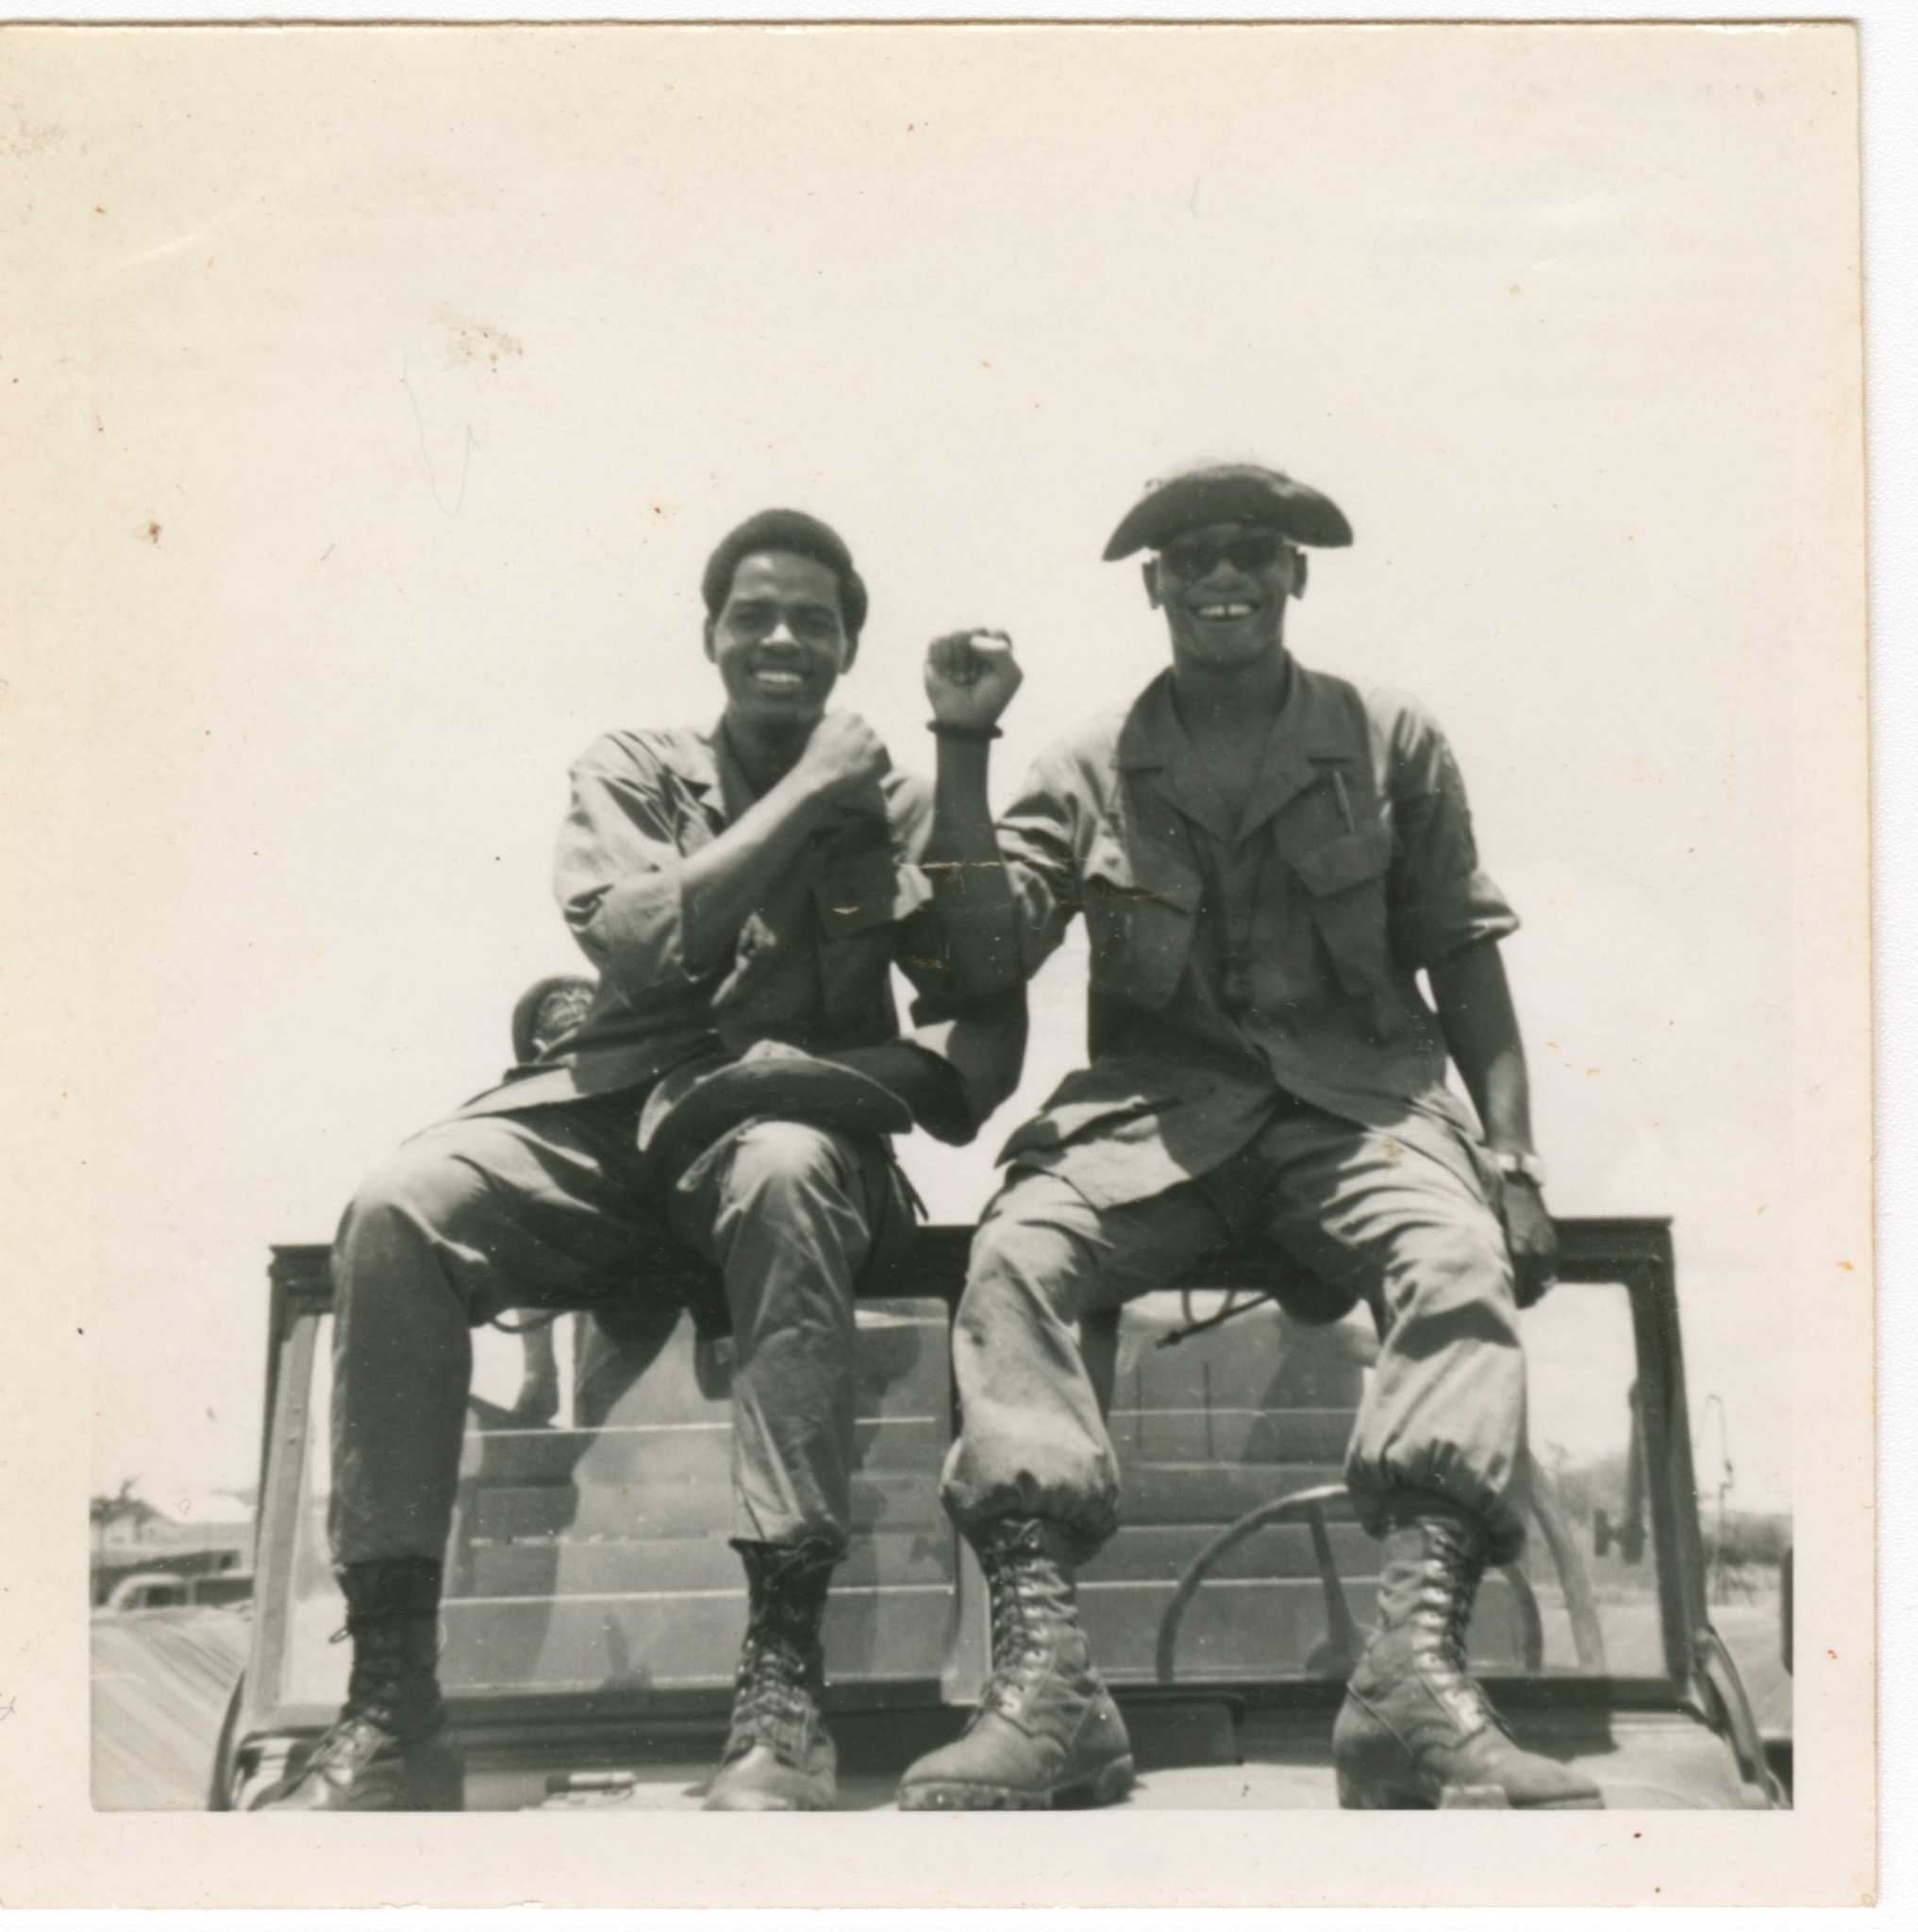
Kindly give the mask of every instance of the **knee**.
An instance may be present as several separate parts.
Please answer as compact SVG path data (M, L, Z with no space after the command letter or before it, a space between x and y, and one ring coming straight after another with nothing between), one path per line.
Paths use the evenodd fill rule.
M751 1124L737 1134L726 1191L738 1201L788 1201L826 1191L843 1192L846 1173L840 1148L831 1133L800 1123L772 1120Z
M1434 1242L1435 1252L1445 1267L1459 1276L1490 1287L1509 1278L1510 1269L1509 1252L1503 1229L1490 1215L1475 1215L1443 1228Z
M1052 1174L1020 1170L1014 1172L988 1204L973 1238L969 1254L969 1278L1036 1278L1088 1272L1092 1264L1096 1217L1075 1188Z
M421 1234L430 1237L447 1235L468 1215L485 1189L480 1176L465 1163L426 1143L403 1144L371 1172L353 1197L343 1217L337 1245L349 1256L365 1243Z
M966 1284L956 1317L960 1333L972 1338L1009 1309L1036 1310L1065 1320L1078 1269L1074 1244L1059 1228L1022 1213L1015 1194L1008 1192L992 1205L976 1231L970 1248Z
M1515 1309L1511 1263L1502 1229L1488 1217L1476 1218L1423 1232L1403 1258L1413 1298L1426 1313L1496 1309L1503 1315Z
M975 1232L969 1250L966 1293L968 1299L995 1283L1021 1279L1029 1272L1031 1235L1016 1217L1006 1214L991 1207Z
M1480 1217L1457 1231L1455 1266L1459 1275L1476 1285L1479 1295L1508 1301L1512 1299L1513 1274L1509 1251L1502 1226L1488 1216Z

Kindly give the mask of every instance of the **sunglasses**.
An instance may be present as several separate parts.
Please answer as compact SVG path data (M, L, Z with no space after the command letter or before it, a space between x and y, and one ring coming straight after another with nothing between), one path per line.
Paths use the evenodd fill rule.
M1209 575L1223 558L1242 573L1255 573L1270 567L1285 552L1285 539L1270 529L1255 529L1220 541L1194 536L1176 539L1167 544L1160 553L1160 560L1183 579L1198 579Z

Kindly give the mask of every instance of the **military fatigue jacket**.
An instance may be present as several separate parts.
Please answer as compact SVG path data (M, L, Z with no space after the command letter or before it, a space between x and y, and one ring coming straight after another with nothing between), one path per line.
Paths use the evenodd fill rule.
M892 771L843 805L742 927L728 957L699 969L686 959L680 863L720 835L755 799L719 728L611 731L590 746L572 768L572 804L559 838L554 890L570 929L601 975L588 1016L533 1062L465 1105L464 1113L510 1110L643 1087L771 1039L818 1053L877 1044L901 1037L890 975L895 962L921 991L909 1041L953 1067L964 1102L966 1139L1011 1084L980 1029L955 1018L942 991L942 950L930 883L919 864L931 831L931 789L921 777Z
M1099 1207L1138 1200L1214 1171L1251 1141L1283 1092L1365 1126L1388 1129L1456 1164L1476 1130L1470 1109L1445 1084L1446 1051L1416 971L1463 945L1510 933L1519 922L1478 863L1462 781L1442 735L1410 703L1294 665L1240 825L1220 823L1164 673L1127 708L1090 724L1043 754L998 830L1018 904L1027 975L1058 946L1073 915L1084 912L1090 935L1089 1067L1067 1076L1038 1115L1014 1133L1000 1158L1060 1173Z

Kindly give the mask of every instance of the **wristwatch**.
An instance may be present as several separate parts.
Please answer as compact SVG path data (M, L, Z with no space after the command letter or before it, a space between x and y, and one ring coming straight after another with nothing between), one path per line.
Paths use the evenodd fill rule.
M1509 1150L1493 1150L1491 1155L1492 1161L1506 1181L1517 1179L1524 1181L1542 1193L1545 1185L1545 1168L1542 1160L1534 1154Z

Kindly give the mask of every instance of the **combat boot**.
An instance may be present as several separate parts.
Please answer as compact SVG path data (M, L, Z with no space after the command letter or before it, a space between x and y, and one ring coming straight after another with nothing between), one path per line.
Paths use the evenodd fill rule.
M736 1541L749 1578L749 1619L737 1674L730 1726L719 1771L706 1790L705 1810L830 1810L836 1803L836 1750L819 1708L824 1684L821 1629L829 1581L840 1552L823 1541L783 1546Z
M1465 1646L1476 1591L1486 1566L1487 1535L1479 1523L1443 1502L1408 1499L1388 1536L1378 1603L1379 1624L1349 1681L1334 1731L1333 1753L1340 1804L1346 1808L1431 1808L1443 1806L1546 1809L1604 1808L1595 1785L1550 1758L1521 1750L1468 1669Z
M441 1564L426 1558L391 1558L347 1565L340 1574L348 1607L345 1634L354 1645L347 1697L339 1718L295 1772L263 1790L246 1807L251 1810L391 1811L463 1809L463 1766L444 1738L445 1715L437 1679Z
M1116 1803L1131 1789L1135 1774L1129 1740L1117 1707L1092 1664L1060 1535L1055 1525L1027 1517L994 1520L972 1539L988 1583L992 1605L992 1673L976 1710L959 1740L918 1759L906 1773L898 1792L899 1807L907 1810L1043 1808Z

